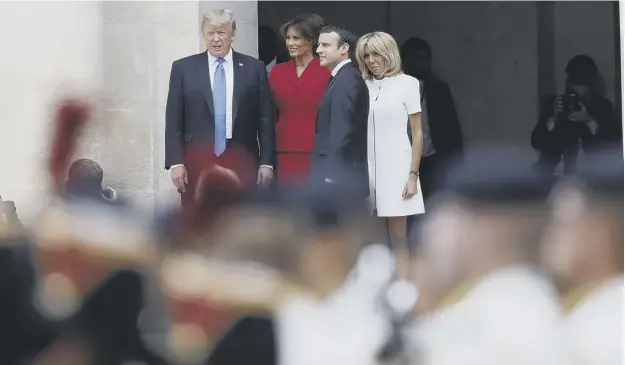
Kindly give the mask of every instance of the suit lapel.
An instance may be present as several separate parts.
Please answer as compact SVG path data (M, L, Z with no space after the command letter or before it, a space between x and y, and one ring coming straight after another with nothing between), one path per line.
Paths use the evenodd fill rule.
M318 108L317 109L317 115L315 128L315 132L319 131L318 130L319 122L319 115L321 108L325 103L327 96L330 91L336 80L339 76L342 71L347 67L351 66L351 61L350 63L343 65L338 71L335 76L331 78L324 92L322 99Z
M212 94L210 69L208 63L208 56L205 52L198 55L199 59L198 74L198 79L202 86L205 91L205 100L210 111L214 116L214 103Z
M336 80L343 71L349 67L353 67L352 63L350 62L345 64L338 70L338 71L334 77L332 78L328 84L324 93L324 96L329 92L334 84L335 84Z
M338 76L338 72L337 75L332 77L331 75L331 77L326 88L324 92L324 97L328 92L330 88L334 83L336 79L336 76Z
M244 90L245 76L244 64L241 60L240 54L233 50L232 61L233 59L233 84L232 107L232 120L233 124L235 123L242 91Z

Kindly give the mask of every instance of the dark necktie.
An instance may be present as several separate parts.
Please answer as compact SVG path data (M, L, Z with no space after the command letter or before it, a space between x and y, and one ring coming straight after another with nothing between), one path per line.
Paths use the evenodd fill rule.
M324 95L325 95L334 79L334 76L330 76L329 80L328 78L328 83L327 83L325 91L324 90Z

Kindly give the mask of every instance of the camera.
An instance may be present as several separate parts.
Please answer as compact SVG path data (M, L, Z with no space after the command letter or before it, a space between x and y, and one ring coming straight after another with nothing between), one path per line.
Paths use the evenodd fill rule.
M582 109L580 97L574 92L570 91L562 95L562 99L563 109L566 114L573 112L579 111Z

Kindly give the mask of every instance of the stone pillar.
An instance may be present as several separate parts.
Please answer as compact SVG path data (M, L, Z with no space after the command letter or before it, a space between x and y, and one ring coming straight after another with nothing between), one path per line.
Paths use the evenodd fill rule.
M2 128L0 134L0 192L4 199L15 201L19 216L25 222L31 221L41 208L47 194L48 182L45 167L48 150L54 101L69 94L97 90L100 84L102 67L101 28L102 2L4 2L0 3L0 42L2 49L0 60L0 121Z
M103 26L104 34L104 67L106 98L102 115L103 125L100 157L105 173L105 182L117 189L120 196L130 198L131 202L149 210L156 204L175 203L178 196L164 167L164 149L165 109L171 65L175 60L198 52L198 1L162 2L104 2Z

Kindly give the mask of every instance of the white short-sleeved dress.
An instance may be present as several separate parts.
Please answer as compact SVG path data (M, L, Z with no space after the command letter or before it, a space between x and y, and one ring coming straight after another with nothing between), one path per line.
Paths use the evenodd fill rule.
M393 217L420 214L425 212L422 194L419 181L417 182L418 193L410 199L402 200L402 193L409 176L412 159L412 149L408 134L409 115L422 111L421 107L419 81L415 78L404 74L396 76L370 80L366 82L369 90L370 100L370 109L368 121L368 161L370 188L370 200L372 209L376 209L379 217Z

